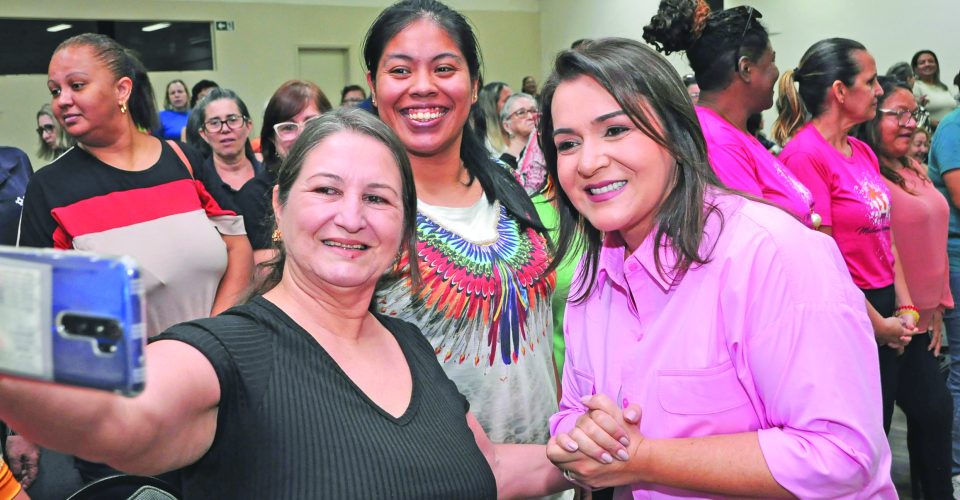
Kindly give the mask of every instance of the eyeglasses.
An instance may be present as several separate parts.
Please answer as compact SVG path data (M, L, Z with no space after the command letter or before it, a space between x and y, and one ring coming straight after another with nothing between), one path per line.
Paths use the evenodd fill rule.
M512 113L508 116L508 120L515 118L526 118L529 116L535 119L539 116L539 112L537 108L524 108L516 111Z
M307 124L315 119L319 118L319 115L305 119L303 123L291 122L284 122L278 123L273 126L275 132L280 140L292 140L297 138Z
M735 71L739 72L739 62L741 58L741 49L745 40L745 36L751 25L753 18L759 19L762 18L762 14L754 8L750 6L741 6L736 9L745 9L749 11L748 17L743 30L741 34L735 55Z
M44 124L46 125L39 126L36 130L37 134L42 136L45 132L49 132L52 133L56 130L54 125L52 124Z
M911 119L917 124L923 116L923 113L918 109L912 111L904 109L899 110L885 109L878 109L877 112L883 115L895 115L897 118L899 126L905 127L909 124Z
M227 116L223 119L217 118L213 118L204 122L203 127L207 133L216 133L222 131L224 125L226 125L229 130L234 130L240 127L247 122L248 118L240 115L232 114Z

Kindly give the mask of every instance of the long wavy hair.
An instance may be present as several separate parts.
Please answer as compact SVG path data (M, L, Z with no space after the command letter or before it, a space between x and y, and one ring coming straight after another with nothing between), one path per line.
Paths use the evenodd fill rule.
M657 270L666 280L677 279L691 267L709 262L711 249L701 249L706 221L712 216L722 217L718 209L705 200L708 188L722 189L708 161L705 140L692 104L680 77L670 63L648 46L636 41L622 38L608 38L593 41L578 48L561 52L556 58L553 71L544 86L541 97L541 145L549 174L558 185L557 150L553 140L552 101L557 88L565 82L584 76L591 78L606 89L639 130L667 150L676 162L670 190L657 212L653 254ZM576 281L576 295L571 295L576 302L584 301L595 285L603 234L578 211L564 191L558 190L559 229L553 266L584 246L585 260ZM660 259L661 249L665 246L677 256L675 267L668 269Z
M37 121L42 116L46 116L50 118L55 128L56 143L52 147L45 142L42 137L39 137L39 148L37 154L39 158L46 160L51 160L56 158L65 152L76 144L76 140L66 132L63 126L57 121L50 104L43 104L36 114Z

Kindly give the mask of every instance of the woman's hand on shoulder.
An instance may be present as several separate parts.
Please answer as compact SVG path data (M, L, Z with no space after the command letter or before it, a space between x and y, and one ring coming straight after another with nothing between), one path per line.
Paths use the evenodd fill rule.
M632 468L637 464L640 446L645 440L639 429L641 410L638 405L630 405L622 409L605 395L584 396L582 402L589 410L578 418L576 426L567 433L560 433L549 440L547 447L547 456L568 478L586 487L597 488L627 484L634 481Z

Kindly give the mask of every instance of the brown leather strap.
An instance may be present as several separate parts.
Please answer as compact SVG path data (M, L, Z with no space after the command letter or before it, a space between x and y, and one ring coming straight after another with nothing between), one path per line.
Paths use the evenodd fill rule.
M187 169L190 174L191 178L194 178L194 175L192 166L182 149L175 141L171 140L167 140L168 145L173 149Z

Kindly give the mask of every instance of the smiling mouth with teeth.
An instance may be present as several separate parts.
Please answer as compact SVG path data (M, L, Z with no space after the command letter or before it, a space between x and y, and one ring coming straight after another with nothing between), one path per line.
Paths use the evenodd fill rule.
M430 109L423 109L409 110L406 114L407 117L416 121L420 121L424 122L434 120L446 114L446 111L440 108L434 108Z
M613 191L619 189L625 185L627 181L618 181L607 185L600 188L590 189L586 190L591 194L595 194L593 195L601 194Z
M368 248L366 245L360 244L351 245L329 240L324 240L323 243L328 246L348 249L359 250L364 250Z

